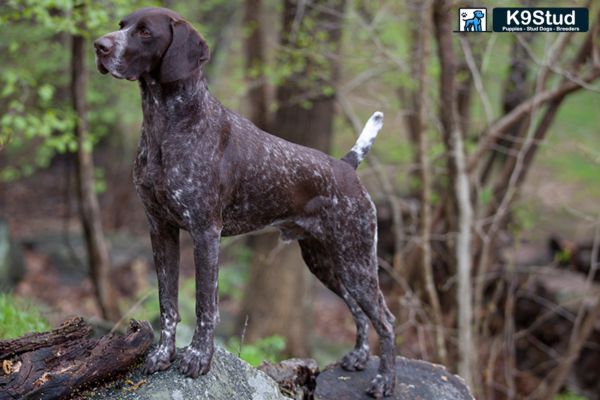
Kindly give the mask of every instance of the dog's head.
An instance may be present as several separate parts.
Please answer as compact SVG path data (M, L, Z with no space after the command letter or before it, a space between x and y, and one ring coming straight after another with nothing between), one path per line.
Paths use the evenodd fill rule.
M162 8L143 8L127 16L121 20L119 30L105 35L95 41L94 45L96 52L96 64L99 71L104 74L110 73L118 79L138 80L142 74L147 73L153 74L160 83L167 83L187 78L197 69L201 67L209 58L209 50L207 44L193 27L175 12Z
M474 13L474 17L480 19L484 17L484 13L480 10L476 10Z

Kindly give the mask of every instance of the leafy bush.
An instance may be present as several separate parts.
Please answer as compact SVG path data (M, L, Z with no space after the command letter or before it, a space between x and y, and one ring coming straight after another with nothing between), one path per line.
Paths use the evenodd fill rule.
M18 337L27 333L44 331L50 328L48 324L43 318L40 311L32 305L20 301L9 294L0 294L0 339L9 339Z

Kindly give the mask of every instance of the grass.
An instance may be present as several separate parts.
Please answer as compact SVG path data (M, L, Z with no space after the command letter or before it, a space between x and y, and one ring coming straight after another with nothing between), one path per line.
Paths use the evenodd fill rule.
M16 298L10 294L0 294L0 339L10 339L19 337L27 333L45 331L51 328L43 317L40 310L31 304L25 302Z

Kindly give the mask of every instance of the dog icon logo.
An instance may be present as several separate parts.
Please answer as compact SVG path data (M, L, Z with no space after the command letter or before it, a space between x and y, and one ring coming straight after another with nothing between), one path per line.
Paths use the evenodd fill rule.
M459 18L459 32L483 32L487 31L487 9L483 8L461 8L458 10Z

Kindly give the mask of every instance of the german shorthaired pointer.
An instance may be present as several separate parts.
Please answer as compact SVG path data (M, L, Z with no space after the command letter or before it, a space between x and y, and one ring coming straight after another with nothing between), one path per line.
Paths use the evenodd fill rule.
M356 348L342 358L342 366L349 371L363 369L369 356L368 321L372 323L380 338L381 360L378 375L374 378L369 393L377 398L392 394L395 382L395 351L394 318L388 309L378 284L376 246L376 211L373 203L354 171L370 148L383 123L383 113L373 113L351 151L340 161L313 149L290 143L260 130L246 119L227 109L209 91L201 69L210 57L207 44L191 25L175 12L161 8L143 8L122 19L119 30L95 40L97 67L101 73L139 82L142 97L143 127L134 169L134 182L147 214L158 279L161 319L161 335L159 345L146 358L146 372L151 373L168 368L175 358L175 330L179 321L178 300L179 229L188 230L193 240L196 271L196 304L197 324L192 342L185 350L179 368L184 375L194 378L208 372L214 350L213 337L218 318L217 297L218 253L221 236L238 235L269 226L277 227L285 240L298 239L304 260L313 274L346 302L357 324Z

